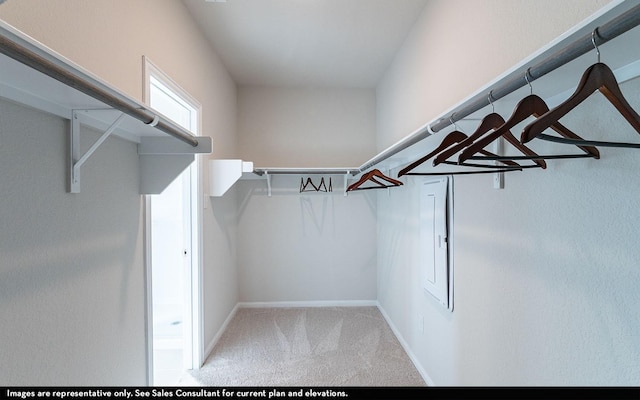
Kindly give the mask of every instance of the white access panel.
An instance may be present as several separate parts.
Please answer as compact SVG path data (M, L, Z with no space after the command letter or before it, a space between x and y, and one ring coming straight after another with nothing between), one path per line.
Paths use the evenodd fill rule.
M449 264L448 205L448 176L435 180L423 181L420 193L420 262L422 274L421 280L424 289L430 294L441 304L448 309L452 309L452 301L450 301L450 293L452 293Z

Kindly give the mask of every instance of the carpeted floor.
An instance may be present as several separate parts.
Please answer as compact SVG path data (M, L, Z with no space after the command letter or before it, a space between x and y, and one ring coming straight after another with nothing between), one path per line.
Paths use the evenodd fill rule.
M325 307L319 308L287 308L239 309L201 370L190 371L188 379L192 384L210 386L426 386L424 381L377 308L373 307Z

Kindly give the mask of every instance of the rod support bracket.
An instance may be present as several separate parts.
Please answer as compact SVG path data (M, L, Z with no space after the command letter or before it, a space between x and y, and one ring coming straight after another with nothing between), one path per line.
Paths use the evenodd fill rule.
M69 193L80 193L80 168L98 148L117 128L125 117L125 114L121 112L115 120L89 149L81 156L80 139L81 126L80 123L80 112L98 111L100 110L80 110L74 109L72 111L70 127L70 147L69 168L70 172L69 189Z

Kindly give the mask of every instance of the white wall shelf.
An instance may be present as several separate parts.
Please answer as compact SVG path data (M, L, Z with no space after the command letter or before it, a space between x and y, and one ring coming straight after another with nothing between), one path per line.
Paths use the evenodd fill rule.
M219 197L224 195L238 180L254 171L252 162L240 160L241 159L219 159L215 160L209 160L209 166L210 170L209 177L209 195L213 197Z
M343 180L344 184L344 195L347 196L347 187L349 178L359 174L362 171L358 168L298 168L273 167L269 168L256 168L253 173L267 180L268 196L270 197L272 193L271 188L271 177L274 175L314 175L341 176L345 178Z
M140 156L141 194L158 194L195 159L195 154L212 152L212 142L210 137L196 137L157 112L120 92L62 56L4 22L0 20L0 97L53 114L71 121L71 141L70 164L71 185L68 192L75 193L80 192L80 166L97 150L101 143L112 134L137 143ZM105 132L83 156L79 154L79 137L82 125Z
M253 163L236 159L220 159L216 160L210 160L210 196L217 197L222 196L239 180L265 180L267 185L268 195L271 196L271 177L274 175L298 175L302 176L313 175L338 176L344 177L345 193L347 185L348 179L360 173L359 168L288 168L284 167L262 168L254 168Z

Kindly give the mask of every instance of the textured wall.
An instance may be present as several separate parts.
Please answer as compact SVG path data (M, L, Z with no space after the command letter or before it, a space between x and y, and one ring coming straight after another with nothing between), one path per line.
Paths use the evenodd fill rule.
M377 145L379 152L421 127L563 33L607 4L609 0L568 0L560 2L551 0L433 0L428 2L416 24L377 88Z
M239 150L243 158L254 162L255 167L358 167L375 155L376 107L375 91L364 89L288 89L264 87L244 87L239 89L238 102L238 132Z
M637 150L601 148L601 160L549 160L547 169L507 174L505 190L494 190L490 175L456 176L454 182L454 311L450 314L425 294L417 283L420 265L417 259L419 233L416 218L420 177L408 178L406 187L378 197L378 299L431 380L438 385L627 385L640 385L640 342L636 331L640 328L637 261L640 256L635 240L640 215L634 205L639 194L637 172L640 165ZM526 15L520 27L491 25L485 16L475 23L496 30L481 39L490 43L508 42L494 50L490 59L501 63L473 64L489 76L440 72L443 97L456 92L450 100L428 98L428 91L418 91L429 77L419 73L396 76L394 71L417 71L422 68L445 69L450 57L442 56L427 66L426 54L433 54L428 35L412 38L378 92L379 104L393 104L393 107L379 107L378 123L381 141L392 141L394 133L427 122L527 55L510 50L530 37L528 27L543 35L528 53L598 9L602 1L554 3L563 17L548 27L545 7L527 7L528 2L446 2L433 2L451 14L464 5L469 11L459 16L484 15L487 3L511 6L493 9L497 15L508 11ZM596 94L563 119L563 123L586 138L637 141L638 135L601 95ZM640 108L640 80L626 82L622 88L636 110ZM532 143L538 153L569 150L544 143ZM425 14L416 32L429 33L429 14ZM463 58L466 43L456 44L454 37L446 48L460 49ZM415 327L420 317L424 317L424 334ZM424 105L421 117L414 104ZM410 92L401 90L413 84L417 87ZM432 137L434 148L442 138Z
M135 99L142 101L143 85L143 54L203 105L202 134L213 137L213 158L236 157L236 87L221 61L198 30L182 2L171 0L124 0L87 2L82 0L22 1L11 0L0 5L0 18L38 40ZM97 311L111 303L135 311L135 323L113 324L107 330L114 338L103 341L104 333L94 337L95 328L78 327L78 334L86 333L75 351L85 353L86 365L102 361L99 355L106 354L121 361L115 367L113 362L95 371L78 363L77 369L49 368L44 379L32 378L30 368L12 371L17 379L30 379L30 383L65 383L141 384L145 383L144 328L144 282L138 279L127 282L125 299L119 301L105 295L89 301ZM231 194L223 199L204 199L208 207L203 211L204 231L204 347L208 346L237 301L234 242L236 208ZM85 232L85 220L102 214L105 201L87 202L85 213L74 213L75 197L62 196L66 187L60 183L61 200L52 202L46 197L34 198L30 209L14 211L3 205L1 212L29 219L73 213L60 227L61 235L77 231L84 232L83 240L76 243L77 253L68 257L75 262L100 241L98 222ZM38 163L43 149L33 146L15 150L25 164L7 164L3 171L21 191L15 196L31 197L42 189L34 188L22 175L43 176L66 171L66 143L54 153L63 160L53 168ZM39 330L41 336L50 336L65 346L64 337L71 328L65 321L66 314L55 310L38 311L38 304L26 303L6 311L17 316L34 314L53 322L42 327L35 325L19 328ZM111 162L104 165L93 182L115 184L122 179L137 179L137 157L134 144L128 143L135 156L135 163L119 161L119 156L111 156ZM23 363L42 358L43 352L38 336L24 335L19 347L0 345L1 351L11 360L24 357ZM102 292L95 282L85 288L71 281L73 274L56 278L44 274L39 280L46 283L52 278L69 291L81 291L67 309L71 312L84 306L92 291ZM17 233L30 238L33 249L47 246L47 235L41 234L36 225L21 225ZM127 192L114 200L109 193L110 205L127 208L134 207L139 213L140 201L136 188L136 197ZM120 227L126 241L141 235L141 226L131 224L140 217L128 217ZM6 127L16 129L16 136L29 129L19 117ZM83 171L83 192L76 199L91 195L91 181ZM103 258L113 255L98 254L85 260L90 265L104 263ZM145 269L141 258L128 267L138 275ZM66 353L51 353L50 362L68 360ZM107 213L104 219L109 227L121 220ZM122 347L118 339L127 343L135 340L135 345ZM207 182L208 168L202 168L203 181ZM0 145L6 152L13 149L0 140ZM120 256L128 258L130 249L126 248ZM142 243L133 248L139 256ZM46 136L49 131L44 127L39 133ZM120 164L132 167L121 172ZM60 135L56 126L50 135ZM99 380L93 379L94 374L102 374ZM112 154L100 148L99 153ZM103 325L94 318L93 324Z
M82 168L82 191L78 194L67 194L68 121L0 100L0 226L0 318L3 322L0 327L0 385L141 385L146 381L144 282L142 243L142 206L138 192L138 156L135 144L116 138L107 140ZM82 144L85 149L99 137L97 133L83 129Z
M0 6L0 18L11 24L134 98L142 101L143 86L142 55L147 56L152 62L201 103L203 108L203 135L212 136L215 142L214 155L219 158L235 157L235 85L225 69L221 61L201 34L182 2L173 0L116 0L108 1L54 0L43 2L36 0L10 0Z
M342 176L333 177L333 194L298 194L301 176L274 176L273 181L273 197L266 196L266 181L238 182L239 221L238 230L238 263L240 300L249 302L376 300L375 196L353 195L345 198L342 194ZM243 158L254 162L255 167L357 167L375 154L375 94L373 90L345 89L287 89L260 87L244 87L239 90L238 113L239 148ZM313 176L314 183L319 184L320 176Z
M374 300L376 296L375 225L375 196L354 195L344 198L342 176L333 177L334 192L329 195L315 193L299 194L300 176L273 176L274 195L266 197L266 181L238 183L239 220L238 235L238 257L240 301ZM373 90L348 89L287 89L260 87L244 87L239 90L238 116L239 147L243 158L254 162L255 167L357 167L375 154L375 94ZM313 176L314 183L319 184L320 176Z
M238 232L238 263L240 294L240 301L252 302L376 300L376 199L372 192L354 192L346 197L342 194L342 177L332 177L333 193L299 193L300 176L273 176L272 197L268 197L266 191L266 181L243 181L238 184L238 199L240 205ZM314 176L312 181L317 185L320 177Z

